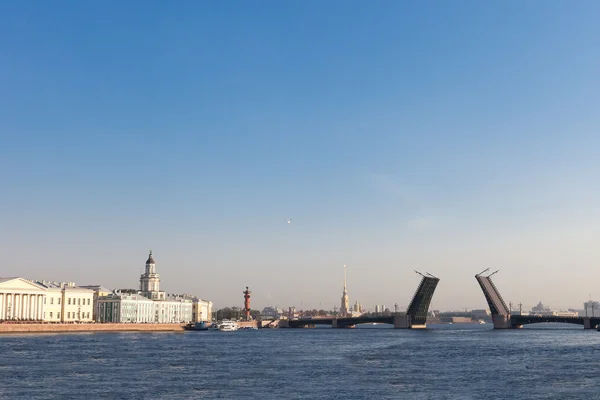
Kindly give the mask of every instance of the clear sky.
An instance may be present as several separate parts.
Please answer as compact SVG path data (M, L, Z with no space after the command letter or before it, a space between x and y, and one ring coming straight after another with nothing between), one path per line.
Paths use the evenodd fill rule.
M600 3L593 1L423 2L293 1L0 2L0 276L18 276L118 287L136 287L149 249L153 249L164 291L193 293L214 301L218 307L243 304L242 288L251 286L253 306L333 307L341 302L343 265L347 264L350 302L407 306L419 279L412 269L427 271L441 278L432 306L439 309L484 308L486 303L473 275L489 265L500 271L495 280L506 301L523 302L527 308L541 300L555 308L578 307L591 296L600 299L600 45Z

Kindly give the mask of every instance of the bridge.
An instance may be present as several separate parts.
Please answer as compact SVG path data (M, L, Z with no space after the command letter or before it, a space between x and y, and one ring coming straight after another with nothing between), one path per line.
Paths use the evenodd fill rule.
M511 311L507 306L491 278L498 270L486 276L482 275L488 271L489 268L476 275L474 275L483 292L492 315L494 329L509 329L522 328L524 324L545 323L566 323L583 325L584 329L596 329L600 323L600 317L583 317L565 316L543 315L512 315Z
M380 323L391 324L397 329L403 329L426 328L427 311L439 280L440 279L430 274L424 275L416 271L422 277L421 281L415 292L406 312L397 312L387 316L371 316L349 317L327 318L307 318L291 320L287 321L288 328L298 328L313 327L317 325L328 325L334 328L350 328L360 324L365 324Z

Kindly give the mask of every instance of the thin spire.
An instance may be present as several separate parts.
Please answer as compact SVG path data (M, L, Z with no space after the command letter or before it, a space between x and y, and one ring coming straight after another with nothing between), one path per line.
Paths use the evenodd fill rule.
M344 291L345 293L347 288L346 281L346 265L344 265Z

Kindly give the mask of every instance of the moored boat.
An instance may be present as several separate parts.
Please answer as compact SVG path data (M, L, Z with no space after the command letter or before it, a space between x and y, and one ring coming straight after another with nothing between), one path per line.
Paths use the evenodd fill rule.
M202 321L203 322L190 323L184 326L185 331L186 330L195 331L205 331L209 329L209 328L206 323Z
M237 331L239 327L238 324L233 321L229 320L223 320L219 325L218 327L219 331L222 331L226 332L231 331Z

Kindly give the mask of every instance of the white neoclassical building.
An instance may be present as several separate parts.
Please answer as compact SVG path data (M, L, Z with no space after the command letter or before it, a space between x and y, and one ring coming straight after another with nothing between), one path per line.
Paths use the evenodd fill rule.
M97 299L97 322L128 323L155 323L155 314L154 301L140 295L133 293L117 293L119 292L100 297Z
M44 317L44 303L46 295L46 290L41 286L22 278L16 277L10 278L0 278L0 320L22 320L41 321Z
M164 292L160 290L160 277L156 270L156 264L150 251L145 267L145 273L140 276L140 291L133 290L116 292L109 295L97 297L97 322L126 323L187 323L193 321L192 312L193 308L192 299L182 296L173 295L169 296Z
M94 291L89 289L76 286L74 282L52 282L43 280L33 282L46 290L46 296L44 300L44 310L42 318L47 322L90 322L93 320L94 300Z

